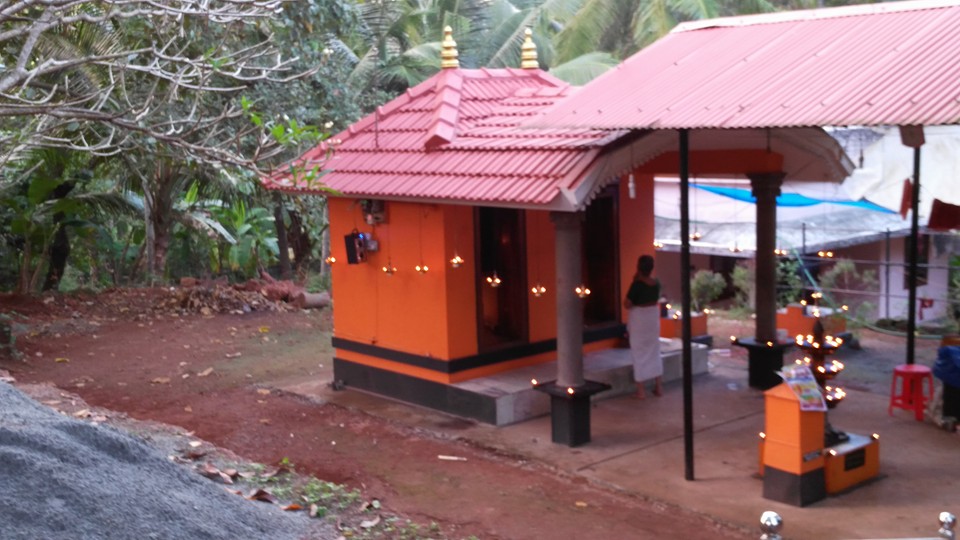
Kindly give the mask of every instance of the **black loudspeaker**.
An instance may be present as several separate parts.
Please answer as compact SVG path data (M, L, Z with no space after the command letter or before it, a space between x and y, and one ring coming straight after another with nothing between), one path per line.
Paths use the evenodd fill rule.
M364 234L355 230L351 233L344 236L348 264L358 264L366 260L365 238Z

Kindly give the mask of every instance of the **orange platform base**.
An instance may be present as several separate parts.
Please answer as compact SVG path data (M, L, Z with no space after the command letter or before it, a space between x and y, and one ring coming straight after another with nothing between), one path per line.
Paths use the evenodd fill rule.
M807 335L811 333L817 317L807 315L805 306L798 304L791 304L784 308L777 311L776 318L776 328L785 330L788 337L792 338L798 335ZM841 316L825 316L821 318L821 322L827 335L837 335L846 331L846 319Z
M867 437L855 434L848 434L850 438L847 442L829 448L826 453L825 461L826 492L831 495L837 494L876 477L879 473L879 441L877 437Z
M682 337L682 319L670 317L662 317L660 321L660 337L670 339ZM691 336L702 336L708 334L707 323L708 316L703 314L695 314L691 316Z

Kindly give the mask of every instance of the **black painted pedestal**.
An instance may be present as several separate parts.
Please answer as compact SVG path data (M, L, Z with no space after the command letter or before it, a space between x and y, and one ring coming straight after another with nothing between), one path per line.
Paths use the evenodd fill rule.
M782 378L776 373L783 368L783 359L784 351L795 346L795 342L757 342L755 338L741 338L733 342L733 344L748 349L748 376L749 386L757 389L766 390L782 383Z
M561 387L552 381L537 384L534 388L551 396L551 416L552 442L575 447L588 443L591 439L590 418L591 396L611 388L608 384L592 381L587 381L581 386L572 389L572 394L567 387Z

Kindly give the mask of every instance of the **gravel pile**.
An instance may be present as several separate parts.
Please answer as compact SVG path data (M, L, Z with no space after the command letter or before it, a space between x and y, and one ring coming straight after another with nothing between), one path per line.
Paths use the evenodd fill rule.
M246 500L172 462L145 443L109 427L94 425L61 415L37 403L7 383L0 382L0 537L7 539L81 540L86 539L280 539L337 538L332 530L317 530L324 524L301 513L283 512L278 506Z

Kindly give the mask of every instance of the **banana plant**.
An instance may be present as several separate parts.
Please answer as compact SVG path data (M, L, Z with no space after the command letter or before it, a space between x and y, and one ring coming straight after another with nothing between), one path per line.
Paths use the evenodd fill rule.
M264 266L276 260L279 254L278 241L272 213L264 207L249 207L242 201L238 201L234 204L211 209L211 214L231 235L234 242L221 242L212 264L217 271L228 270L249 277L258 275Z
M51 280L47 275L48 289L56 286L70 253L70 241L66 231L83 231L98 227L112 216L133 214L136 210L119 191L86 191L92 172L86 159L79 153L72 154L51 150L40 149L32 152L14 179L0 187L0 204L3 208L19 265L18 292L29 293L38 290L42 273L49 269L55 269L56 279ZM51 255L59 255L58 261L52 260Z

